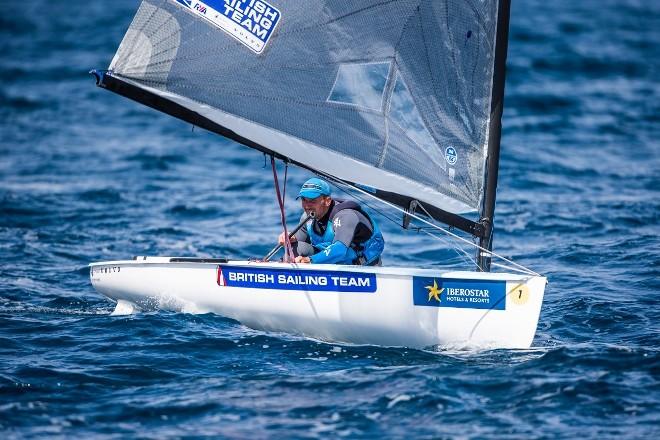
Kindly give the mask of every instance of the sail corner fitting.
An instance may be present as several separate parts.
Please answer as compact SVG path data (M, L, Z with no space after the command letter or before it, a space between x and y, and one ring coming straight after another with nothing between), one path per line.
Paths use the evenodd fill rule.
M112 72L108 70L95 69L91 69L88 73L94 76L95 78L96 85L100 87L104 87L104 82L106 73L107 74Z

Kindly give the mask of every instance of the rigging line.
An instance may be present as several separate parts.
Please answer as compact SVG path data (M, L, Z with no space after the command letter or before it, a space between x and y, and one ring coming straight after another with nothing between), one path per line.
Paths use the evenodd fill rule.
M452 246L454 246L454 248L459 250L465 254L468 258L468 262L471 262L476 267L480 270L483 271L481 267L478 262L470 256L469 255L464 249L460 248L452 243ZM423 204L419 204L418 206L424 211L429 218L433 218L433 217L424 206ZM448 230L452 229L451 225ZM474 242L472 242L472 245L474 245ZM425 231L427 234L429 233Z
M505 257L495 253L468 240L440 226L430 222L412 213L408 213L402 208L394 204L381 199L357 186L349 184L341 179L323 172L315 170L315 172L332 181L339 181L346 185L350 186L359 192L370 197L403 213L406 213L413 218L423 223L435 228L456 239L464 242L480 250L490 256L498 258L519 268L519 270L532 275L541 276L540 274L520 264L516 263Z
M271 154L271 162L274 180L274 184L279 205L280 209L281 219L282 224L284 233L284 241L285 251L284 262L294 261L294 256L291 243L289 237L286 224L285 212L284 205L284 200L280 192L279 181L277 175L275 158Z
M376 212L383 217L400 227L401 225L399 221L392 218L386 214L381 210L366 202L364 198L361 198L356 196L340 186L335 184L335 186L345 194L355 198L370 209ZM337 182L332 182L335 183Z
M285 170L283 185L282 198L285 202L286 198L286 190L287 184L288 166L288 162L284 160Z
M474 266L479 267L478 263L464 250L455 243L451 241L430 233L422 228L416 228L417 232L422 232L449 245L455 251L457 255L463 259L463 262L469 265L473 264ZM353 197L374 211L394 224L400 227L402 226L399 221L392 218L381 210L372 206L372 205L366 202L363 198L351 193L335 182L333 182L337 188L344 193ZM422 205L418 206L423 209L429 217L433 218ZM467 256L467 259L464 257Z
M470 255L468 252L461 248L456 244L447 239L437 235L433 234L426 230L421 230L421 232L432 237L450 245L458 255L462 258L465 263L474 265L474 266L478 267L478 265L474 259Z
M528 275L532 275L530 273L526 272L514 267L498 263L494 262L490 262L492 266L496 266L504 269L514 271Z
M476 265L479 270L479 271L484 272L483 268L479 262L480 259L477 259L476 261ZM477 241L476 237L473 237L473 245L477 246L476 245L476 241ZM491 248L492 250L492 247Z
M421 232L430 236L438 240L452 248L465 264L470 265L474 265L475 267L479 267L478 263L470 256L470 254L460 247L454 242L437 235L432 234L426 230L418 227L414 229L418 232ZM335 186L345 193L350 195L358 200L380 215L401 228L400 222L386 214L381 210L364 201L364 198L358 197L337 185ZM432 217L421 204L420 206L426 213L430 217Z
M335 184L338 182L333 182L337 188L338 188L348 195L355 198L391 222L399 227L403 227L402 226L401 222L387 214L383 210L376 208L371 204L365 201L366 199L350 192L338 185ZM356 190L356 188L349 185L345 182L340 182L343 184ZM421 227L417 227L413 229L419 232L423 229ZM432 225L429 229L437 229L436 225ZM383 201L374 196L371 197L377 200L383 202ZM398 209L406 215L407 211L403 211L400 209ZM393 206L397 209L399 207ZM433 217L429 215L429 217Z

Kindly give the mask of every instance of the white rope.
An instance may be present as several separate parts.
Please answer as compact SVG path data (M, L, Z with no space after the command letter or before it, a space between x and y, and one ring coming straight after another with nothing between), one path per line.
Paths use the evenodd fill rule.
M478 263L470 256L471 255L453 241L443 237L433 234L428 231L421 228L415 228L419 234L420 231L434 238L451 247L467 265L473 265L479 267ZM383 212L367 203L364 198L351 193L347 190L336 184L337 182L332 182L335 183L337 188L356 199L363 204L395 224L399 225L398 221L384 214ZM432 217L424 207L422 204L418 206L430 217Z
M464 262L478 267L478 265L474 258L466 251L455 243L440 236L433 234L428 231L422 229L418 229L418 231L426 234L438 240L451 246L455 250L458 255L462 257Z
M443 239L439 236L431 234L427 231L424 231L421 229L418 230L425 232L428 236L429 235L439 240L443 240L443 242L448 243L453 247L456 252L460 255L459 251L465 255L464 260L465 262L467 257L467 262L472 264L481 270L481 268L477 261L461 247L457 244L449 240ZM421 204L417 204L426 214L429 218L433 218L426 208Z
M437 229L450 236L482 251L482 255L486 255L497 258L516 267L518 272L536 276L541 276L541 275L530 269L520 264L516 263L505 257L495 253L451 232L448 230L426 220L394 204L381 199L370 193L356 186L351 185L344 181L335 177L322 172L317 171L317 173L332 181L339 182L354 189L363 194L381 202L382 203L431 227ZM478 266L475 261L475 265Z
M511 266L494 262L491 262L491 265L502 268L508 270L521 273L523 274L537 276L542 276L532 271L522 270L518 268Z

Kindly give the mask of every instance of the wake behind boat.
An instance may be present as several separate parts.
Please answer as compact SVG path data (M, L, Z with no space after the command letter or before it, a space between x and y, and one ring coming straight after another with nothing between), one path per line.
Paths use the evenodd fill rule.
M492 246L508 32L509 0L312 0L304 2L292 0L144 0L107 71L93 71L99 86L270 155L283 222L287 230L275 160L302 167L365 198L375 200L403 213L401 227L430 227L476 247L475 271L422 270L409 268L319 265L160 257L90 264L94 288L117 302L117 312L156 307L222 314L255 328L295 333L332 341L409 346L477 344L497 348L525 348L532 345L546 284L545 277L503 258L521 274L491 273ZM452 233L439 225L450 225Z

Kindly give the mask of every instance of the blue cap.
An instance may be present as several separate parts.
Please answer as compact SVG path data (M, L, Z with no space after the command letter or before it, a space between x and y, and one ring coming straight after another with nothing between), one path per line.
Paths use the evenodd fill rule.
M311 178L305 182L302 186L300 190L297 198L303 197L309 199L314 199L322 195L329 196L331 193L331 189L328 183L321 179L317 178Z

